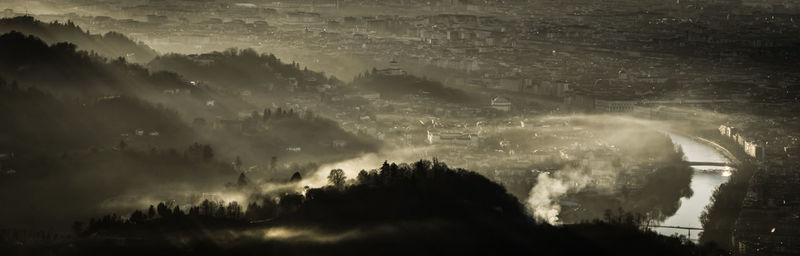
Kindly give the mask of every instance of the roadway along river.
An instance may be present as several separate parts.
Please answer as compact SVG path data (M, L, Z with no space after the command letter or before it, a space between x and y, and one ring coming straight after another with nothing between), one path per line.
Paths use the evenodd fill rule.
M690 185L694 193L691 198L681 198L681 205L676 214L665 220L662 226L676 226L702 228L699 218L705 207L710 204L710 197L718 186L728 181L728 177L723 175L719 172L704 172L704 170L717 170L725 168L717 166L691 166L696 170L693 177ZM731 162L724 155L720 153L713 147L684 136L673 134L669 134L675 144L681 146L686 156L686 160L692 162ZM678 234L687 235L688 233L686 229L663 228L654 228L654 230L661 234L668 235ZM696 242L698 238L698 230L691 230L691 239Z

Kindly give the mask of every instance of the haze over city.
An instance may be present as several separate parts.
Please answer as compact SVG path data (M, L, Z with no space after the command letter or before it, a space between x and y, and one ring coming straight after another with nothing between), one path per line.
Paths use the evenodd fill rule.
M475 255L800 255L800 69L800 2L777 0L240 0L0 0L0 206L0 255Z

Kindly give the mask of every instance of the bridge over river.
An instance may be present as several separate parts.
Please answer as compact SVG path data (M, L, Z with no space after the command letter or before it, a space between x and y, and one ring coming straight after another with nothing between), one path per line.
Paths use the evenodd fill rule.
M702 231L704 229L695 227L673 226L665 225L658 225L654 226L650 225L652 226L647 226L647 228L654 228L671 229L686 230L687 232L687 238L691 240L692 238L692 230L698 231Z
M732 167L736 166L732 163L726 162L713 162L693 161L685 161L691 166L713 166L728 167Z

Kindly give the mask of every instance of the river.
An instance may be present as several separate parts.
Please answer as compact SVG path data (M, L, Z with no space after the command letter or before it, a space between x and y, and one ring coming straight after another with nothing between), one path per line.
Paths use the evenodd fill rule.
M725 167L713 166L692 166L695 171L690 186L694 192L692 198L681 198L681 205L676 214L670 217L663 222L660 226L673 226L702 228L699 218L705 207L710 204L710 197L718 186L728 181L729 177L725 176L718 172L704 172L708 170L718 170ZM681 146L688 161L695 162L730 162L730 160L711 146L681 135L669 134L674 144ZM654 228L654 230L663 235L671 235L678 234L687 235L688 233L686 229L663 228ZM699 230L692 230L690 239L697 242Z

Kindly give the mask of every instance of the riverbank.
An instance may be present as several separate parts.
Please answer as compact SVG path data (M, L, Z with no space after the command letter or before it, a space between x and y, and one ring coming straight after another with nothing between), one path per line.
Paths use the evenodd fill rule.
M738 148L736 143L732 141L727 141L725 137L720 136L716 131L709 131L698 136L713 142L725 149L732 148L734 149L729 151L739 161L737 169L730 177L728 182L719 186L712 194L711 203L704 211L701 216L701 222L704 230L700 235L700 244L715 244L720 247L730 251L734 249L732 242L732 238L735 224L739 217L750 180L757 171L759 167L751 158Z

